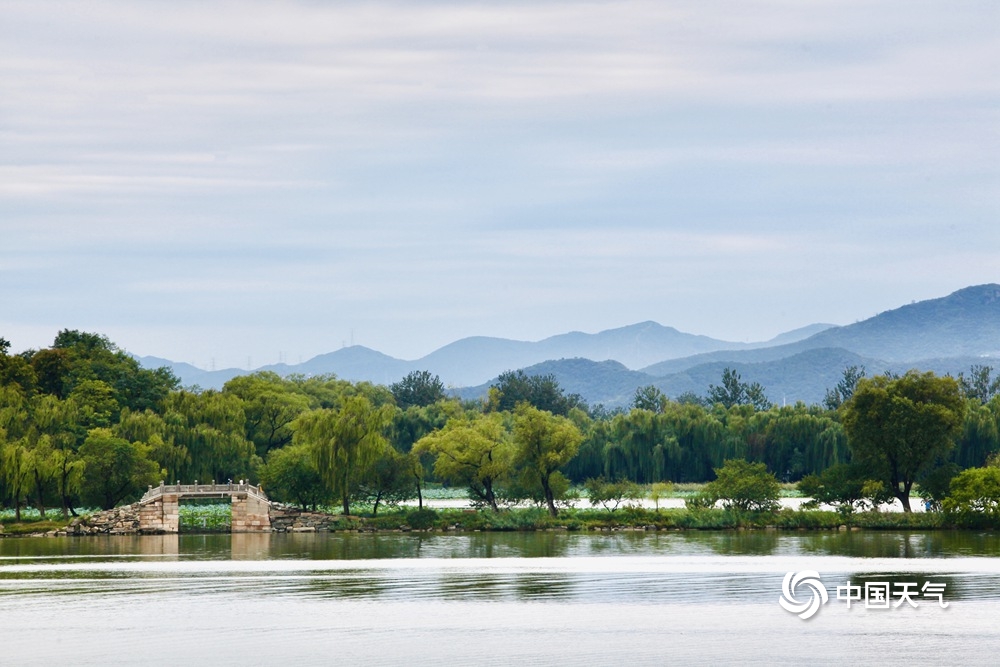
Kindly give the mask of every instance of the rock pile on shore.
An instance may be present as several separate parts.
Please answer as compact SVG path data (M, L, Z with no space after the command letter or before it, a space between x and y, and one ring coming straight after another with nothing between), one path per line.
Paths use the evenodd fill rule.
M341 515L334 515L316 512L303 511L297 508L272 503L270 513L271 529L275 532L304 532L327 531L337 522L346 519Z
M136 534L140 532L139 504L135 503L96 513L86 517L79 517L70 522L65 529L55 532L60 535L129 534Z

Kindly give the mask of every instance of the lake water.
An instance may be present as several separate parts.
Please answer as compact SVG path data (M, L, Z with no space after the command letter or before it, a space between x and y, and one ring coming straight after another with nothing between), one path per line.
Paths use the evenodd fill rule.
M567 665L740 664L997 664L1000 652L1000 537L987 533L803 533L690 531L653 533L295 534L0 539L0 665L277 665L374 664L407 665L552 664ZM888 582L894 593L905 583L944 585L942 601L915 595L915 604L880 610L836 599L836 588L848 583ZM818 571L831 599L806 621L779 606L785 572ZM800 586L796 598L810 597Z

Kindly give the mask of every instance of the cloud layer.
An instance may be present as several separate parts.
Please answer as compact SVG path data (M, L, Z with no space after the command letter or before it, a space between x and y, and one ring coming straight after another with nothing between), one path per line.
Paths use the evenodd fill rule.
M60 327L100 330L134 352L217 366L307 358L352 341L411 358L464 335L483 334L535 339L570 329L596 330L647 319L732 340L762 339L812 321L854 321L913 299L938 296L968 284L997 281L1000 198L1000 37L996 4L975 1L952 6L903 2L592 2L475 3L149 2L7 2L0 11L0 304L0 331L18 348L46 346Z

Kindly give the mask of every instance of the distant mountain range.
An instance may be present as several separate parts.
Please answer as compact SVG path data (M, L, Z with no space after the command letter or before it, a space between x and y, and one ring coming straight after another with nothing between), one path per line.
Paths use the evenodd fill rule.
M672 398L689 391L704 396L710 384L719 382L724 367L736 368L745 381L760 381L773 403L820 402L827 388L835 385L847 365L864 365L870 374L916 368L956 374L974 364L1000 358L1000 285L992 284L964 288L946 297L909 304L848 326L817 324L792 331L761 343L734 343L686 333L650 321L592 334L573 332L533 342L474 336L458 340L414 361L401 360L358 345L315 357L299 365L280 364L262 367L282 375L297 373L308 375L331 373L346 379L391 384L413 370L429 370L464 397L481 396L500 372L522 368L533 374L553 374L565 390L610 407L628 404L637 387L654 384ZM229 379L249 371L234 369L210 371L153 357L139 359L145 367L169 366L187 387L220 388Z

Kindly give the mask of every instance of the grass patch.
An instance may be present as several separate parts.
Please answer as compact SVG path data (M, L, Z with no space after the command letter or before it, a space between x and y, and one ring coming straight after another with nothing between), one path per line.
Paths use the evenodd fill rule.
M60 518L53 520L40 520L17 523L3 523L3 535L29 535L37 533L43 533L63 528L68 524L69 520Z

